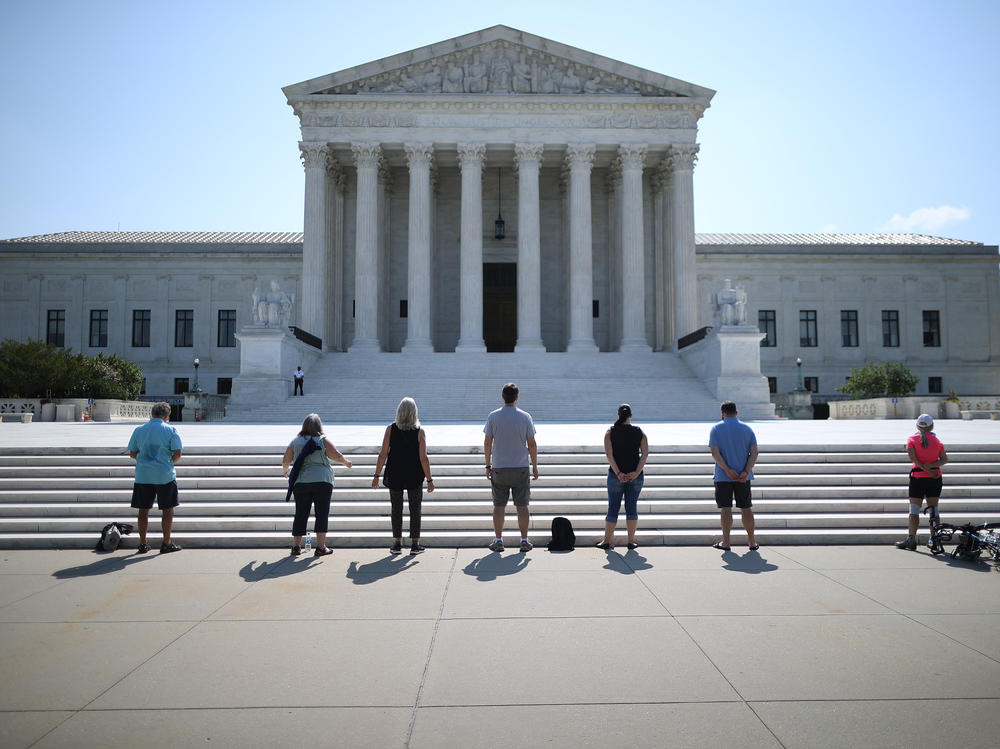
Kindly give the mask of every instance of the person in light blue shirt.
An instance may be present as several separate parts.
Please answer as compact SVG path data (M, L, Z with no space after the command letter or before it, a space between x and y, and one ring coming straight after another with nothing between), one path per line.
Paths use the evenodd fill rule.
M731 549L730 534L733 523L732 502L741 510L742 525L747 534L749 550L756 551L759 547L755 539L755 526L751 498L752 470L759 454L755 434L749 426L739 420L736 404L731 401L724 401L721 406L722 420L711 429L709 445L715 464L714 474L715 496L720 512L722 539L714 544L716 549L727 550Z
M176 479L175 463L181 458L182 444L176 429L169 425L170 407L168 403L161 402L154 404L150 421L134 430L128 445L129 454L136 462L135 475L131 506L138 509L139 554L148 552L147 535L149 513L155 499L162 514L161 526L162 538L160 553L168 553L181 550L180 546L171 542L171 534L174 510L179 503Z

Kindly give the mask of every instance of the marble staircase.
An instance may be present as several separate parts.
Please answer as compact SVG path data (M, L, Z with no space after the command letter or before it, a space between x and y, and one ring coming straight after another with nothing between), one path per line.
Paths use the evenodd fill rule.
M759 460L753 491L759 541L764 544L889 543L899 538L906 522L907 466L895 446L852 451L841 445L818 453L790 445L769 447ZM46 449L0 448L0 548L90 548L106 522L134 522L134 512L129 506L134 466L126 454L87 447ZM288 544L292 506L283 502L285 482L280 475L281 445L251 447L204 447L188 449L177 471L182 503L175 520L175 540L188 547L280 547ZM708 544L718 536L718 518L711 481L712 463L702 446L652 446L640 502L639 541L644 545ZM563 514L572 520L580 545L596 543L604 524L606 461L599 448L550 447L540 452L540 478L532 488L532 538L538 546L547 542L552 517ZM424 495L423 542L429 546L484 546L492 538L490 490L483 476L481 449L453 445L429 451L438 490ZM355 462L351 471L338 466L331 521L331 544L335 547L380 547L389 539L388 492L369 488L377 448L340 446ZM941 513L948 522L1000 522L1000 446L949 445L950 458ZM517 541L512 507L507 522L509 544ZM153 510L150 538L158 539L159 513ZM125 548L136 546L135 535L125 538ZM737 522L733 540L744 539ZM619 533L624 539L624 514Z
M228 408L227 422L299 423L306 413L317 412L326 420L351 422L391 420L401 397L415 397L423 422L481 421L500 404L500 389L505 382L517 381L521 392L519 406L530 412L537 421L573 422L614 419L618 404L629 401L637 418L649 421L681 420L708 421L718 419L719 403L679 357L670 353L605 353L589 354L564 352L547 354L436 353L432 354L327 354L307 371L304 397L289 397L272 403L256 403L250 408ZM760 418L771 414L757 413L749 406L740 411L745 418Z

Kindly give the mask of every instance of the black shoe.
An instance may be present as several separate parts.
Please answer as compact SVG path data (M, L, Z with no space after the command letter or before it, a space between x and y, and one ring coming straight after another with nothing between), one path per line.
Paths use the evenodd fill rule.
M297 556L301 554L301 547L298 545L294 545L291 547L290 554L293 556Z
M410 555L416 555L425 552L425 547L416 542L412 544L410 551Z
M896 548L904 550L916 550L917 545L915 536L910 536L903 540L895 543Z
M595 546L598 548L604 550L609 550L613 548L612 544L602 541Z
M148 543L140 543L137 548L136 554L144 554L149 552L150 548Z
M333 552L331 548L325 547L317 547L314 552L314 557L320 557L332 554Z
M183 549L179 545L172 543L167 544L161 544L160 551L161 554L170 553L180 551Z
M402 552L402 548L401 543L397 542L391 546L390 551L391 554L399 554Z

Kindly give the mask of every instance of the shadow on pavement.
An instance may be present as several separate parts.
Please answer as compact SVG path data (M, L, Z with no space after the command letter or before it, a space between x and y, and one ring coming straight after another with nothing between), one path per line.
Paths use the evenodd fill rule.
M256 561L249 562L241 568L239 574L246 582L253 582L268 578L273 579L303 572L315 566L313 562L318 560L313 557L306 558L295 562L291 556L274 562L262 562L255 568Z
M107 574L124 570L133 564L154 559L158 556L154 552L142 555L137 555L106 557L88 564L71 567L53 572L53 577L60 579L66 579Z
M480 581L491 581L500 576L515 574L527 568L530 560L525 553L517 553L505 555L498 552L492 552L486 556L472 561L462 570L465 574L476 577Z
M731 550L725 550L722 554L722 559L725 563L723 569L730 571L740 572L748 574L758 574L777 570L778 566L769 562L761 556L759 551L754 550L740 556Z
M351 561L345 576L357 585L370 584L391 577L416 565L420 562L412 556L391 556L366 564L359 565L356 561Z

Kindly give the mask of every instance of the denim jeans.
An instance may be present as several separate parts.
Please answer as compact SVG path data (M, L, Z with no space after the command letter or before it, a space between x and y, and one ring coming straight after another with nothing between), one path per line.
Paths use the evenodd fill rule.
M607 482L608 499L609 501L606 522L617 523L622 500L624 498L627 519L638 519L637 503L644 481L644 473L640 473L636 478L622 483L609 468Z

